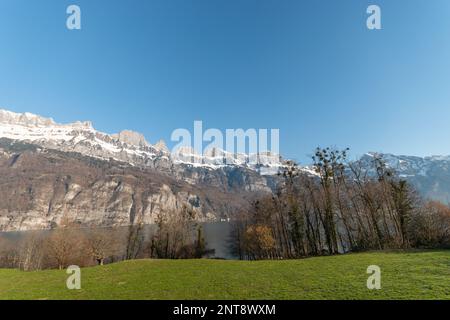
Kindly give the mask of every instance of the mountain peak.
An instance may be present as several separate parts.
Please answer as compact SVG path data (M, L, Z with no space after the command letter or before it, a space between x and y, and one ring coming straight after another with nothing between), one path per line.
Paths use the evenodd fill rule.
M164 140L159 140L154 146L156 149L161 151L169 153L170 152Z
M136 146L141 147L149 147L150 145L146 140L143 134L134 131L128 130L124 130L120 132L121 133L111 135L113 138L118 140L119 141L127 144Z
M74 128L93 129L93 124L89 121L77 121L72 123L66 124L60 124L56 123L53 119L27 112L23 113L18 113L14 112L4 109L0 109L0 123L2 124L15 125L27 127L47 127L54 126Z
M3 109L0 109L0 123L5 124L19 125L28 126L47 126L56 124L52 118L47 118L30 113L26 112L27 113L17 113Z

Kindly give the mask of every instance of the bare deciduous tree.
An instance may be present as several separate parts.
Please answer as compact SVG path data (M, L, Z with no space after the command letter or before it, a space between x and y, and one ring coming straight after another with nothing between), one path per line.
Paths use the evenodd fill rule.
M111 230L105 229L91 229L86 232L86 248L88 253L92 258L99 265L103 265L105 260L109 257L117 253L118 247L117 239L112 235Z

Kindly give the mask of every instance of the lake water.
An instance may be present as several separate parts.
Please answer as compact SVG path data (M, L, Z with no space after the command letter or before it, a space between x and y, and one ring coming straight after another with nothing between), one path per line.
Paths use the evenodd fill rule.
M228 222L213 222L209 223L201 223L208 249L214 249L215 251L214 258L234 259L235 257L229 253L228 245L231 229L231 224ZM0 236L14 242L18 241L29 233L32 232L36 233L37 232L44 235L52 232L48 230L42 230L40 231L31 231L9 232L0 232ZM127 227L123 227L119 228L111 228L111 232L117 233L117 236L123 235L128 231ZM150 225L145 227L145 235L150 236L156 227Z

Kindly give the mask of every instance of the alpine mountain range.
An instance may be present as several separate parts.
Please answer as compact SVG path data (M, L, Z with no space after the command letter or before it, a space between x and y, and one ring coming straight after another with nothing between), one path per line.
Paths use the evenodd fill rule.
M159 215L172 214L187 207L199 222L230 220L260 195L276 191L280 179L278 172L283 168L285 161L278 155L265 153L264 161L249 161L254 155L242 156L223 164L224 152L214 150L204 155L197 155L191 150L182 150L176 155L171 154L163 140L151 145L142 134L128 130L115 134L107 134L95 130L91 122L78 122L60 125L51 119L28 113L17 113L0 109L0 204L0 231L15 231L54 228L65 217L85 226L124 226L136 223L150 224L155 222ZM387 165L402 178L412 183L424 197L450 203L450 156L438 156L422 157L381 154ZM374 153L368 153L361 157L361 163L370 163ZM315 174L310 165L299 168L309 174Z

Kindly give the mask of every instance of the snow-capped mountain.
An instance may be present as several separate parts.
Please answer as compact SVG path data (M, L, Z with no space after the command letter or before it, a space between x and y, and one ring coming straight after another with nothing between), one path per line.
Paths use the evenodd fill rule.
M149 144L142 134L129 130L125 130L117 134L109 134L100 132L94 129L90 121L65 124L59 124L51 119L28 113L16 113L0 109L0 137L33 143L46 148L69 152L74 152L107 160L112 159L125 162L133 165L154 167L159 166L169 167L173 164L179 164L214 169L218 169L228 166L238 166L257 171L262 174L276 174L281 164L279 155L273 155L269 153L248 155L242 154L231 154L222 150L214 149L208 150L202 155L197 154L192 148L181 148L172 154L162 140L154 145Z
M276 188L278 176L271 174L279 172L279 157L270 155L256 155L261 161L255 165L251 161L255 156L238 155L234 157L220 150L211 150L200 156L190 149L180 149L173 155L162 141L152 145L141 134L126 130L114 135L96 131L90 122L77 122L69 124L59 124L51 119L28 113L20 114L0 109L0 200L0 230L24 230L50 228L59 223L64 216L84 225L122 226L137 222L152 223L160 213L169 214L189 207L198 221L226 220L243 210L257 194L271 192ZM224 165L224 158L229 161Z
M78 122L67 124L60 124L56 123L51 119L28 113L19 114L4 110L0 110L0 137L8 138L14 140L25 141L48 148L71 152L77 152L94 157L106 159L112 158L132 163L137 162L141 162L145 163L146 159L153 159L158 156L164 155L166 151L159 150L147 143L142 135L131 131L124 131L115 135L109 135L95 130L90 122Z
M250 170L262 175L275 175L284 167L280 155L264 154L230 154L225 151L216 149L207 150L203 155L197 154L192 148L186 147L181 148L172 154L162 140L153 145L148 142L142 134L129 130L125 130L117 134L108 134L95 130L91 122L87 121L67 124L58 124L52 119L29 113L16 113L0 109L0 138L4 138L31 143L45 148L67 152L73 152L88 156L105 160L116 160L130 165L147 167L169 172L185 172L187 167L191 172L197 170L228 170L237 169ZM372 152L364 155L360 160L370 168L372 159L376 155L381 156L389 167L395 170L400 177L409 180L415 184L424 195L443 200L448 202L450 191L450 156L437 156L423 157L382 154ZM315 174L311 166L300 168L304 173ZM186 176L187 181L194 183L199 181Z
M387 167L393 170L399 177L412 183L424 197L438 200L446 203L450 203L450 156L432 156L424 157L386 154L371 152L361 157L361 161L368 166L375 156L381 157L385 162Z
M96 131L90 122L77 122L69 124L59 124L51 119L28 113L20 114L0 109L0 200L0 230L21 230L51 228L66 216L84 225L122 226L138 222L153 223L159 214L173 212L188 206L194 212L198 221L211 221L231 218L240 212L261 193L267 194L276 190L281 178L275 174L284 166L278 155L232 155L221 150L212 149L199 156L190 148L182 148L172 154L163 141L151 145L142 134L127 130L114 135ZM399 176L413 183L424 196L446 202L450 201L450 157L435 156L431 157L398 156L384 153L383 158L389 167L395 170ZM360 159L370 169L375 153L368 153ZM316 175L314 168L306 166L299 169L309 175Z
M401 178L420 176L426 176L430 174L438 168L446 172L448 171L450 164L450 156L435 156L423 157L386 154L371 152L363 156L363 160L365 159L369 161L376 156L381 157L389 168L394 170Z

